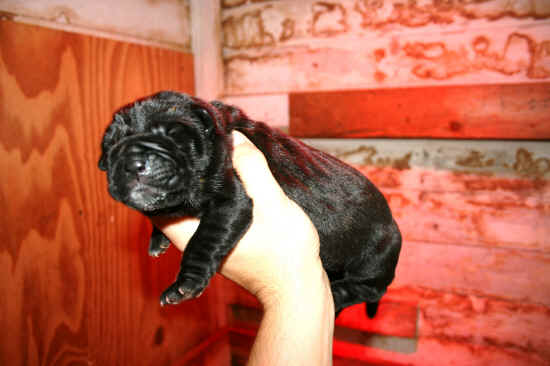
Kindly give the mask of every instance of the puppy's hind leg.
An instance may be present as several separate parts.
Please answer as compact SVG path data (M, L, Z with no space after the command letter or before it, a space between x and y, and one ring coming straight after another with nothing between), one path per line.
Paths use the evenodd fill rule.
M345 278L331 282L331 288L334 301L336 315L343 309L349 306L364 302L371 304L378 303L378 302L385 292L385 285L382 290L375 280L351 278ZM369 311L369 318L375 315L371 315Z
M367 315L372 318L376 313L379 301L384 294L394 277L401 246L401 235L394 220L388 225L380 224L372 227L368 245L369 253L348 266L345 270L345 274L331 282L331 287L335 304L336 312L346 307L363 302L367 302Z

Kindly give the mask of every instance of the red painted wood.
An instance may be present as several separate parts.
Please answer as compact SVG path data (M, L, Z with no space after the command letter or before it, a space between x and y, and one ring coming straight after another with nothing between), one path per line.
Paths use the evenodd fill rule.
M300 137L333 137L348 138L369 137L444 138L527 139L550 139L550 83L533 84L454 86L323 92L291 93L289 97L290 134Z
M338 326L342 326L372 333L404 337L415 337L417 333L416 327L417 321L417 309L414 305L403 303L382 301L380 304L376 317L370 320L366 315L365 304L360 304L344 309L334 323Z

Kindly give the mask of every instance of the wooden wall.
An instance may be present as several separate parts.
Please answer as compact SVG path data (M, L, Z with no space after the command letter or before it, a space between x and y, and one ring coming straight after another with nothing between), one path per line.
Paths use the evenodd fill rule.
M205 95L223 94L226 101L240 105L252 116L287 130L306 129L304 136L372 137L351 139L309 139L310 143L358 167L379 186L387 198L406 238L397 276L375 320L367 320L361 307L348 308L337 320L334 365L386 364L397 365L543 365L549 363L550 279L550 147L548 141L548 107L550 8L546 0L425 1L303 0L221 0L224 90L207 84ZM235 364L244 363L259 318L255 299L219 277L199 300L161 310L157 296L174 277L179 255L173 249L166 258L152 260L146 255L148 223L139 215L112 201L106 193L105 177L96 167L101 135L114 110L136 98L164 88L193 92L193 57L216 65L215 54L200 51L200 57L166 50L190 51L192 5L218 1L24 1L0 1L0 153L2 173L0 196L4 214L0 232L0 328L0 364L17 365L91 363L106 365L227 364L230 351ZM471 90L470 99L449 99L457 90ZM77 32L81 35L18 24L9 20ZM378 118L374 134L369 118L372 104ZM374 99L365 110L356 107L367 95ZM475 96L497 95L486 105ZM404 100L399 109L391 107L396 95ZM451 117L440 101L461 114ZM510 90L503 99L492 90ZM394 120L384 120L386 110Z
M225 100L243 107L252 116L309 139L309 143L356 166L381 188L388 200L405 238L395 281L385 299L379 318L368 322L361 307L346 309L338 319L334 355L378 364L417 365L541 365L550 363L550 280L550 142L550 70L549 66L550 8L548 0L475 1L337 0L329 1L222 0L222 15ZM233 301L253 309L253 300L238 292Z
M316 1L267 0L261 1L223 0L224 59L226 66L226 92L232 94L266 93L367 88L406 85L479 84L541 81L550 77L548 63L550 39L548 28L550 6L546 0L523 1L519 0L454 1L358 0Z
M205 293L200 299L175 307L160 308L159 294L173 279L179 265L179 253L173 249L165 258L151 259L147 254L149 223L141 216L108 197L105 174L97 169L101 136L115 110L139 97L165 88L193 93L193 56L188 54L16 23L5 19L0 20L0 165L2 173L0 196L2 215L0 232L0 365L55 365L83 364L106 365L171 365L218 328L215 308L217 301L214 292Z
M99 0L95 1L79 0L51 0L47 1L35 0L1 0L0 5L0 15L10 18L15 21L74 32L130 42L157 46L189 52L191 48L191 17L190 0L169 0L159 1L137 0L119 0L115 1Z

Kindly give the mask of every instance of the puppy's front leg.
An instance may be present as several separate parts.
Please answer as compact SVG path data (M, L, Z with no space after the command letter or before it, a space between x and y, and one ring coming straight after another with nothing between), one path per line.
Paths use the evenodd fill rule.
M157 227L153 226L153 230L151 236L149 245L149 249L148 251L150 256L154 257L158 257L166 251L170 245L170 241Z
M176 304L182 301L199 296L204 290L223 260L246 232L252 221L252 201L245 193L239 182L242 192L234 199L217 203L213 202L210 208L202 215L198 229L190 240L182 256L181 268L176 280L161 296L161 305L170 304Z

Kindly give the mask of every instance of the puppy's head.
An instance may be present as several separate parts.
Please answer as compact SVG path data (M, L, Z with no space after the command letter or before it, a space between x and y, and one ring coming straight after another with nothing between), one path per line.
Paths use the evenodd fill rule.
M169 212L171 208L184 206L192 209L200 204L206 174L214 160L218 160L212 153L218 140L223 139L223 131L222 120L213 106L200 100L186 95L173 92L162 92L139 101L118 111L105 132L102 143L102 155L99 161L99 168L107 172L109 191L113 198L147 214L153 215L158 213Z

